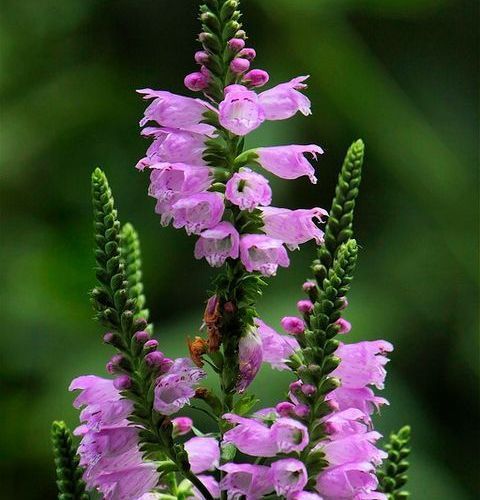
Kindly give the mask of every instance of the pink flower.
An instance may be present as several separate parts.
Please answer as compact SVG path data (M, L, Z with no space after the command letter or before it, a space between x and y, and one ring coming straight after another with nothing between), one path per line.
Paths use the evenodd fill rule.
M338 377L341 380L343 388L357 389L362 388L368 385L373 385L379 389L383 389L386 375L386 371L384 367L388 362L386 353L393 351L393 346L388 342L381 340L377 341L368 341L349 344L341 344L335 353L341 360L339 366L332 372L332 376Z
M207 77L201 72L194 72L187 75L184 80L184 84L186 88L192 91L200 91L205 89L209 86L209 81Z
M208 108L208 104L202 100L178 95L165 91L157 91L150 89L137 90L138 93L143 94L145 99L154 99L152 103L145 109L144 117L140 122L140 126L143 126L150 121L154 121L162 126L210 135L214 132L214 128L209 125L201 123L203 119L203 114Z
M261 175L250 170L251 169L244 168L230 178L226 184L225 198L238 206L243 210L247 210L251 211L260 205L266 206L270 204L272 199L272 192L268 180Z
M361 410L366 415L372 415L376 409L377 411L381 405L388 404L388 401L384 398L376 396L370 387L365 387L357 389L352 389L344 387L339 387L327 395L326 399L336 405L340 411L355 408Z
M289 369L285 362L286 362L293 353L300 348L297 340L291 337L277 333L276 331L261 320L256 317L255 322L258 328L258 332L262 340L263 357L263 361L270 364L274 369L283 370L287 370Z
M187 451L189 463L190 463L191 469L194 474L198 474L208 470L213 470L219 465L220 455L220 450L218 442L215 438L209 437L193 437L184 443L185 450Z
M289 498L289 500L323 500L323 498L319 495L318 494L307 491L299 491L301 492L296 492L292 494Z
M275 441L279 453L283 453L300 452L308 445L309 439L307 428L301 423L296 420L290 418L282 417L277 420L271 427L271 438Z
M242 417L234 414L226 414L222 417L229 422L237 424L235 427L227 431L224 435L224 442L229 443L233 443L238 450L247 455L265 457L272 457L276 455L278 451L277 445L271 438L271 432L268 426L255 419Z
M227 473L220 483L221 490L227 490L229 498L233 499L245 497L245 500L257 500L261 498L265 495L273 491L273 484L272 473L270 467L260 465L228 463L218 468Z
M237 52L244 48L245 46L245 42L243 39L239 38L231 38L227 43L228 46L232 51Z
M312 113L310 109L311 104L309 99L298 91L308 87L302 82L308 78L308 76L302 76L293 79L288 82L280 84L266 91L262 92L259 96L259 101L264 111L266 120L280 120L287 119L293 116L299 111L306 116Z
M206 258L207 262L213 267L219 267L224 264L227 258L237 259L239 254L239 234L232 224L228 222L221 222L212 228L202 232L195 246L195 250L194 255L196 259Z
M305 175L309 177L310 181L315 184L317 181L314 168L303 155L310 152L315 160L318 154L322 154L323 150L318 145L285 145L287 146L261 147L254 150L258 157L257 161L263 168L277 176L284 179L295 179Z
M204 143L207 137L201 134L180 130L163 128L147 127L142 131L142 135L153 136L154 140L148 149L145 157L137 163L136 168L140 170L158 163L179 163L194 165L203 165L202 153L205 148Z
M374 472L375 469L373 465L367 462L360 462L358 463L348 463L338 467L328 468L318 475L316 483L316 488L324 500L373 498L386 499L386 495L377 494L381 496L373 497L368 497L366 494L375 490L378 485L378 481Z
M269 75L266 71L259 69L254 69L247 72L243 77L242 81L247 84L251 87L261 87L266 84L269 80Z
M258 97L256 93L241 85L231 85L225 88L225 99L219 104L219 120L221 125L228 130L236 135L243 136L255 129L264 121L264 113L258 102Z
M80 463L85 469L83 477L89 489L97 489L104 498L112 500L117 499L137 498L154 488L158 481L155 464L143 461L138 446L138 429L131 425L128 419L133 407L131 402L122 398L120 393L114 386L114 381L91 375L74 378L68 390L82 390L73 405L78 408L85 406L80 415L81 425L75 429L74 434L82 437L79 449Z
M215 226L221 221L224 210L223 198L221 194L210 192L204 192L189 195L179 200L172 206L173 210L173 224L175 228L185 227L187 234L198 234L205 229L209 229Z
M253 234L247 234L240 237L240 257L243 264L248 272L258 271L267 276L275 275L277 270L278 266L288 267L290 262L286 250L280 240L273 239L265 235Z
M300 313L305 314L309 314L313 311L314 307L313 303L309 300L308 299L304 299L297 302L297 308Z
M299 245L308 241L314 239L318 245L323 243L324 232L314 224L314 218L323 223L323 218L327 215L326 211L320 208L292 210L273 207L266 207L261 209L263 221L264 225L262 229L270 237L283 241L291 250L298 249Z
M303 320L297 317L291 316L293 317L286 317L282 318L281 323L282 328L288 333L293 335L297 335L302 334L305 330L305 324Z
M249 327L244 335L240 338L239 345L239 379L236 388L239 393L242 393L252 382L260 369L262 362L262 340L255 327Z
M276 493L281 496L288 496L303 489L307 483L308 479L307 471L305 465L299 460L291 458L287 458L273 462L271 466L273 477L273 481Z
M240 57L236 57L231 61L230 65L230 69L233 73L238 74L244 73L246 71L250 68L250 61L246 58Z
M190 398L194 396L196 383L206 375L204 371L196 367L190 359L184 358L180 358L175 360L174 364L166 374L157 378L154 393L154 409L158 412L164 415L172 415L188 403Z

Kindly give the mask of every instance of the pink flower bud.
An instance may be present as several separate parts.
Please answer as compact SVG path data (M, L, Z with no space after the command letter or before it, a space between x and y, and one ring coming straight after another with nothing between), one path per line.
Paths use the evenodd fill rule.
M297 308L300 313L306 314L310 314L313 310L313 304L310 300L304 299L306 300L301 300L297 302Z
M284 417L288 417L294 412L295 406L293 403L285 401L286 402L281 402L276 405L275 409L280 416Z
M233 38L228 41L228 46L232 51L237 52L244 48L245 46L245 42L243 39L239 38Z
M186 434L190 432L193 426L193 420L188 417L179 417L172 419L173 431L175 436L181 436Z
M252 61L256 56L256 52L255 49L251 48L244 48L239 52L238 57L240 57L250 60L248 61Z
M104 334L103 339L104 343L109 344L111 343L114 337L114 333L110 332Z
M312 281L306 281L302 286L303 291L306 293L308 293L316 288L316 283Z
M120 375L120 376L114 379L113 384L116 389L120 391L123 390L130 388L132 384L132 382L129 376L125 375Z
M208 62L209 58L208 53L205 51L197 51L194 56L194 59L196 63L202 65Z
M195 92L203 90L208 87L208 79L203 73L199 72L194 72L187 75L184 80L184 85L190 90Z
M339 327L338 333L341 334L346 334L350 332L352 327L351 323L346 320L342 318L341 318L337 320L336 323Z
M249 69L250 65L250 64L249 60L243 58L237 57L231 61L230 65L230 69L233 73L238 74L243 73Z
M304 404L299 404L295 406L294 413L297 417L302 418L304 418L308 416L310 412L310 407Z
M310 384L304 384L301 389L304 395L305 394L307 396L311 396L316 393L316 388L314 385Z
M342 310L346 308L349 304L348 299L344 296L345 297L341 297L341 299L343 303L341 307L339 308Z
M135 341L141 344L143 344L149 340L150 339L150 335L148 332L144 331L139 331L135 333L134 336Z
M293 335L297 335L302 334L305 330L305 324L303 320L297 317L284 317L281 321L281 325L284 330L288 333Z
M106 365L106 370L109 374L113 374L116 373L118 367L123 358L124 357L120 354L115 354L115 355L111 357L111 358Z
M300 380L296 380L289 385L289 391L293 394L294 394L301 390L302 386L302 382Z
M147 354L146 354L144 358L147 365L152 368L159 368L163 361L165 357L162 352L158 351L154 351Z
M261 87L266 84L269 80L269 75L266 71L259 69L254 69L249 71L244 75L243 80L244 82L249 84L252 87Z
M154 339L151 339L146 342L145 343L143 348L145 349L143 350L150 351L155 350L158 346L158 341Z

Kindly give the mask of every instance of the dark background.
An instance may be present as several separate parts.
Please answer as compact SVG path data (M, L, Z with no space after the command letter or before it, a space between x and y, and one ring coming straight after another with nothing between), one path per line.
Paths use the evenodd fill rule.
M386 338L395 344L385 396L392 402L377 422L383 433L411 422L414 437L410 488L416 500L472 499L479 486L474 483L478 454L477 242L478 238L477 103L478 77L477 1L443 0L244 0L245 25L258 54L256 66L270 71L273 84L304 74L311 74L308 96L313 100L313 116L266 124L248 138L251 146L317 142L327 150L318 167L319 185L313 186L306 180L274 181L274 204L296 208L318 205L329 209L335 181L344 152L351 141L361 136L368 146L364 178L356 219L357 238L363 248L346 318L353 322L352 340ZM102 166L109 176L122 220L133 222L143 243L146 292L162 349L172 355L185 354L185 336L196 334L211 273L206 263L193 261L193 240L180 231L160 227L153 200L146 196L147 177L133 168L148 144L138 136L138 121L145 107L133 90L149 86L184 93L182 77L194 69L197 4L191 0L39 0L2 1L0 18L1 172L1 319L3 334L0 355L1 412L0 465L4 484L0 498L44 499L56 496L48 432L52 419L63 418L73 427L79 419L66 388L74 375L102 372L110 351L100 343L102 331L92 320L87 294L93 283L92 237L89 177L94 166ZM292 256L292 267L272 280L259 307L264 318L277 328L281 316L293 313L315 249L307 244ZM288 377L265 370L252 388L268 403L280 400Z

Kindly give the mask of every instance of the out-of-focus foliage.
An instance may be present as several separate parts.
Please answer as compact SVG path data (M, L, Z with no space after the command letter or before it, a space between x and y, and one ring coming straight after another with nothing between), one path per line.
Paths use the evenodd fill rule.
M334 183L345 149L359 135L367 144L367 159L356 221L357 237L362 248L347 317L354 324L351 339L384 337L396 344L386 394L393 406L384 410L379 426L386 434L408 422L414 428L410 490L415 498L438 500L474 498L478 435L477 263L476 244L478 238L476 131L478 77L477 2L463 0L244 0L246 26L258 54L257 65L270 71L274 83L302 74L311 74L309 94L315 115L283 123L268 123L249 138L251 144L319 143L327 150L320 163L318 186L310 186L307 181L275 182L275 205L299 207L330 204ZM147 146L139 137L137 123L144 106L133 89L151 86L181 92L183 76L194 69L197 2L156 0L2 0L0 17L1 179L2 344L0 366L2 431L0 435L1 498L53 499L55 480L49 440L50 421L61 418L73 426L78 418L66 389L71 378L82 373L101 373L110 351L101 345L101 332L93 321L87 293L94 281L89 183L91 170L98 165L107 170L123 222L133 221L143 243L146 294L159 339L170 356L186 353L185 338L198 328L211 270L203 263L192 261L193 240L176 230L162 229L146 191L147 179L132 168ZM292 257L293 268L282 270L268 288L259 308L265 319L278 328L280 315L292 314L314 249L308 246ZM288 375L264 371L253 389L269 403L279 399Z

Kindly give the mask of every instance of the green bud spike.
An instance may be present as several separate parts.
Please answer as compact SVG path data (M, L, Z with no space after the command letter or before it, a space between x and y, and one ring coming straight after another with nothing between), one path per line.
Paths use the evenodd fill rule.
M348 150L338 179L334 198L325 230L325 244L319 249L318 254L319 260L314 263L314 274L320 286L323 280L326 276L340 245L352 237L353 233L353 218L355 205L359 190L364 153L364 142L360 139L352 144Z
M95 270L98 283L91 293L91 300L96 312L96 319L109 328L119 331L121 330L121 320L126 312L131 311L133 307L133 301L129 298L127 289L128 285L120 252L120 223L117 218L117 212L114 206L114 200L105 174L98 168L92 173L92 197L93 205L96 265Z
M142 280L142 267L140 243L137 232L129 222L123 225L121 233L121 255L123 260L128 287L127 292L129 297L134 303L134 319L142 318L147 322L149 317L149 310L145 308L146 302Z
M405 426L396 433L391 434L388 442L384 447L388 455L381 469L377 470L377 476L379 480L379 491L386 493L390 500L399 500L408 498L409 492L401 490L406 483L408 478L406 474L409 467L409 463L406 459L410 452L410 438L411 430L409 426Z
M88 500L89 496L85 490L85 484L82 479L83 471L79 465L79 461L74 444L71 432L63 421L53 421L51 433L56 471L58 494L58 500Z

